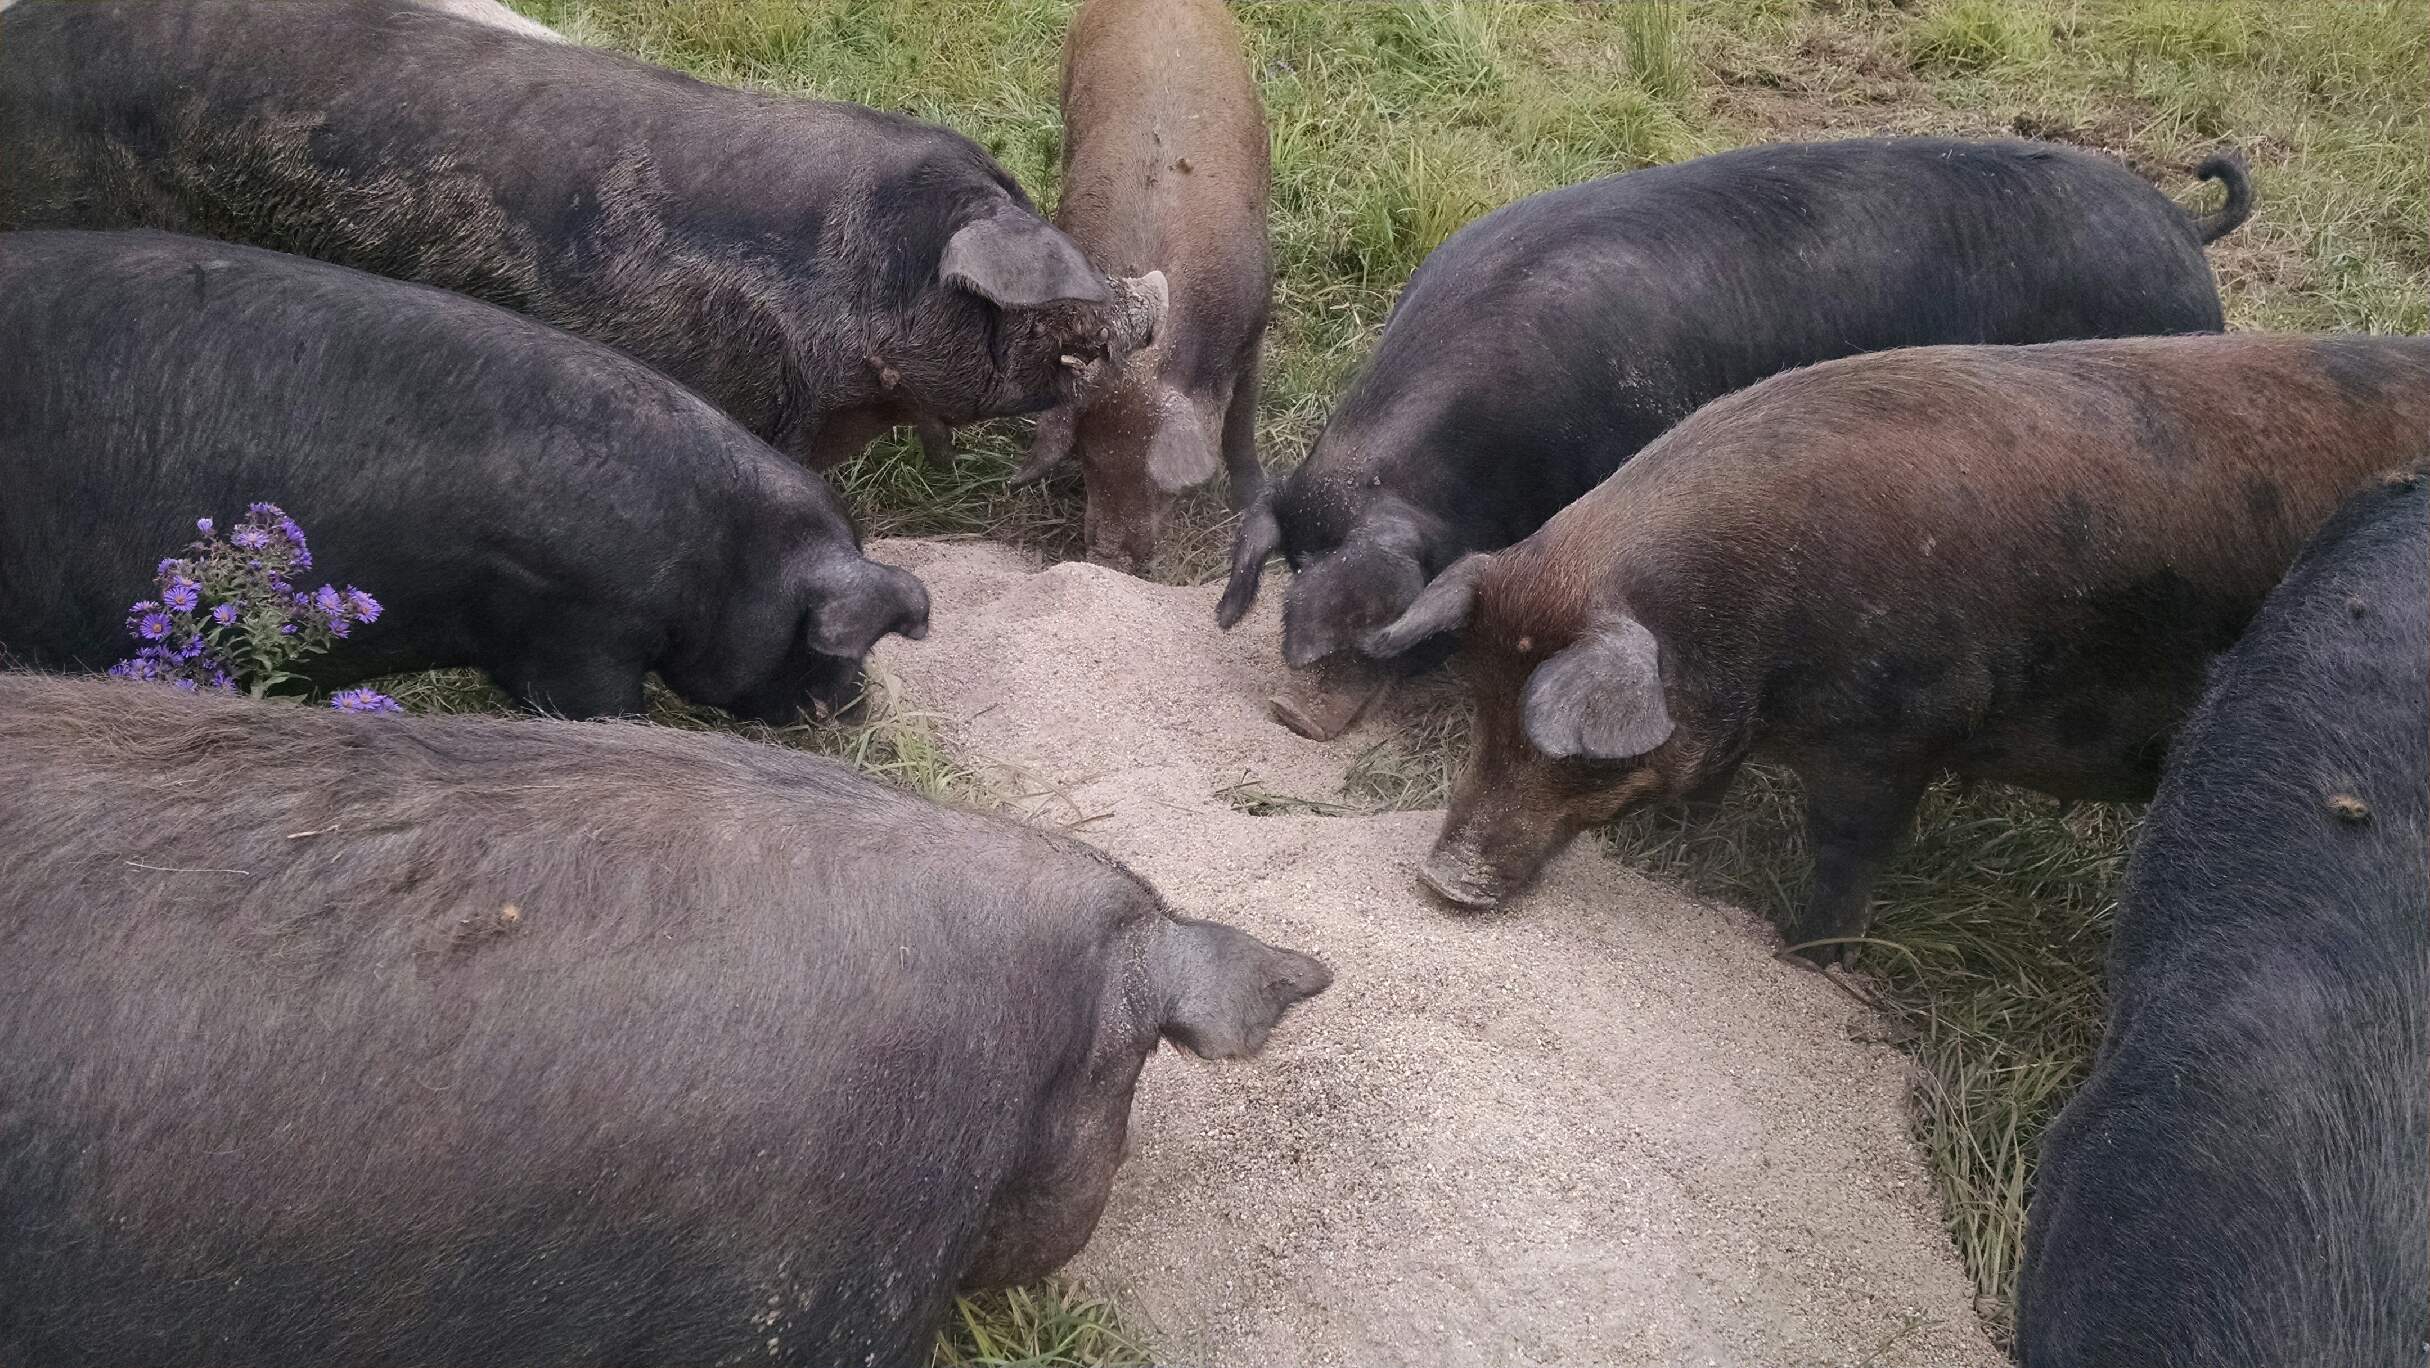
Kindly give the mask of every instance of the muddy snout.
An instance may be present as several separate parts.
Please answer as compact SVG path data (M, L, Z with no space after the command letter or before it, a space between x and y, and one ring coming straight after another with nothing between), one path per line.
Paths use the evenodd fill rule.
M1076 349L1063 352L1056 357L1065 401L1084 401L1125 369L1134 355L1154 345L1162 329L1170 297L1166 278L1160 269L1140 277L1107 279L1111 300L1102 349Z
M1524 809L1515 812L1506 810L1489 817L1462 810L1467 805L1456 797L1449 819L1419 871L1421 883L1458 910L1485 911L1499 908L1532 885L1545 865L1567 845L1577 830L1557 814Z
M1453 842L1438 842L1420 867L1419 879L1431 892L1456 908L1469 911L1488 911L1499 908L1508 889L1504 879L1471 848Z
M1162 270L1154 270L1141 277L1116 279L1110 282L1113 295L1114 321L1109 341L1109 351L1118 358L1153 345L1161 331L1169 302L1167 279Z

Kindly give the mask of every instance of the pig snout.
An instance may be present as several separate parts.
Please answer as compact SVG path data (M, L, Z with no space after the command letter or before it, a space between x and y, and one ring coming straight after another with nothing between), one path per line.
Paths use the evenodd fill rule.
M1474 849L1458 842L1444 841L1435 846L1419 870L1420 881L1437 896L1463 910L1488 911L1499 907L1505 895L1505 883Z
M812 717L822 721L855 724L865 719L868 709L866 672L860 660L831 657L817 657L803 696Z
M1524 817L1499 823L1459 822L1455 816L1420 867L1419 878L1432 892L1459 909L1478 911L1494 910L1528 887L1548 860L1567 844L1573 833L1563 824Z
M1137 366L1136 355L1153 347L1162 328L1168 304L1167 282L1161 271L1153 271L1142 277L1107 280L1114 300L1108 305L1101 345L1081 344L1057 354L1058 404L1085 407L1089 401L1114 384L1117 377Z
M1124 355L1153 345L1162 329L1169 302L1168 280L1160 269L1140 277L1109 280L1115 314L1109 346L1113 355Z

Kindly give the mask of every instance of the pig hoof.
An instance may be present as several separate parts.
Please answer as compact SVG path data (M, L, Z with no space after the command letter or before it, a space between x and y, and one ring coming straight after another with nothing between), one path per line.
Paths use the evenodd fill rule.
M1501 899L1479 881L1445 876L1430 867L1420 867L1419 880L1438 897L1460 909L1470 911L1490 911L1499 907Z

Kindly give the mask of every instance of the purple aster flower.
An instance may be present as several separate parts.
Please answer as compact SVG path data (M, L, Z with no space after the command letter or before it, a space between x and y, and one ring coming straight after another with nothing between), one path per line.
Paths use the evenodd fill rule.
M249 505L248 510L250 516L284 517L283 511L276 505L265 502L254 502Z
M281 624L278 630L280 635L294 635L297 631L297 625L291 622Z
M307 542L301 529L292 519L282 516L278 524L278 530L293 548L295 565L300 569L309 569L312 564L312 557Z
M352 713L393 714L402 713L403 709L394 699L366 687L341 691L331 697L331 705L335 710Z
M160 606L156 601L144 600L132 604L129 609L130 621L143 615L158 611Z
M234 691L234 682L224 669L214 668L209 682L213 688L225 691Z
M156 578L165 578L182 571L184 567L180 561L174 558L168 558L160 561L156 566Z
M203 517L196 520L196 526L199 533L206 537L214 535L215 527L214 520L208 517Z
M163 594L163 604L176 613L190 613L199 605L199 585L181 575L173 579Z
M198 687L195 681L189 678L181 677L173 681L175 687L181 691L189 693L195 693Z
M212 620L223 627L233 625L239 616L240 606L237 602L229 601L215 606L211 613Z
M247 525L238 528L230 537L232 544L242 550L257 551L266 547L269 543L269 534L263 528ZM255 561L254 566L258 569L260 562Z
M349 586L345 592L346 601L353 616L362 624L374 623L382 613L382 607L376 599L358 588Z
M160 641L167 637L171 630L171 620L168 615L156 611L146 614L139 620L136 630L138 636L148 641Z
M333 586L323 585L313 594L313 606L325 616L334 619L339 619L348 616L346 605L341 595Z

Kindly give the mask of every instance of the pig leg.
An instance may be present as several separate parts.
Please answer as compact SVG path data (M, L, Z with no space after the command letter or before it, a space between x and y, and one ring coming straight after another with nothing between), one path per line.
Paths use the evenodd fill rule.
M1927 785L1925 771L1833 765L1801 770L1806 789L1808 835L1815 862L1814 883L1807 902L1786 931L1786 942L1820 967L1837 963L1845 949L1843 944L1817 944L1862 936L1868 926L1870 894L1880 873L1911 831L1915 812Z
M947 469L953 464L954 455L950 428L938 420L922 417L914 425L927 467L934 469Z
M1250 507L1265 483L1255 443L1256 412L1260 394L1257 353L1253 349L1249 361L1236 380L1226 408L1222 437L1222 456L1228 474L1230 505L1236 512Z
M1159 421L1151 400L1126 384L1099 393L1080 417L1077 447L1085 484L1084 541L1089 560L1132 574L1144 574L1151 564L1168 498L1149 475L1145 451Z
M1721 814L1727 792L1742 764L1742 760L1733 760L1716 772L1696 782L1682 797L1679 803L1682 829L1694 829L1710 823Z
M797 448L784 447L815 469L823 471L857 458L876 437L896 426L891 415L867 409L847 409L827 415Z
M1009 485L1016 488L1039 481L1071 457L1075 443L1079 417L1078 405L1067 403L1039 413L1031 447L1023 463L1010 478Z

